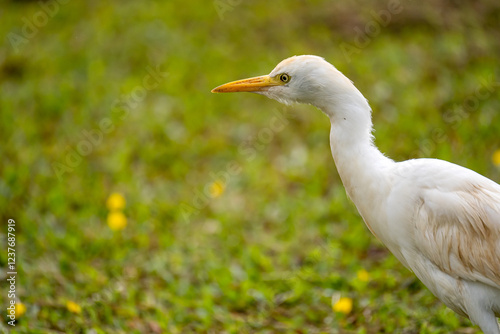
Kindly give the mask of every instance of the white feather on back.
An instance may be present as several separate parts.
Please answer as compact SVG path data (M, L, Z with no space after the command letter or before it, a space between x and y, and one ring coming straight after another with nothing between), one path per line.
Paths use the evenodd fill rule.
M397 174L403 184L402 188L411 189L415 212L409 226L413 228L414 247L440 269L454 277L482 282L500 290L500 185L468 169L445 161L433 159L418 159L397 163ZM408 201L408 197L400 195L402 201Z

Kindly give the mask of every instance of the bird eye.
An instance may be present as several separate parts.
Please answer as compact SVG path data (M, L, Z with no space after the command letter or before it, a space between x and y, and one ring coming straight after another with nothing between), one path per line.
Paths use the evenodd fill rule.
M286 83L290 81L290 76L288 74L284 73L280 75L279 79L284 83Z

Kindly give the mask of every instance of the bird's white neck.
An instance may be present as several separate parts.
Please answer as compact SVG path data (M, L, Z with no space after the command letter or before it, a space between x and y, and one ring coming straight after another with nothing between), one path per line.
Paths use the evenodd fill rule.
M390 184L388 169L395 163L390 159L384 156L373 144L371 110L367 102L358 90L352 85L353 90L342 97L334 96L328 105L322 106L322 110L329 116L331 123L330 143L333 157L338 171L348 195L355 204L366 223L373 233L377 234L370 226L370 221L379 210L385 210L377 205L383 202L383 196L387 196Z

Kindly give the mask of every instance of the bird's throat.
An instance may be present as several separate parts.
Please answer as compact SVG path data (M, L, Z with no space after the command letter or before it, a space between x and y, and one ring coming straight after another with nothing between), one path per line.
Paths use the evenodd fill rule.
M347 117L338 119L332 121L330 136L331 151L340 177L349 197L354 203L369 229L378 237L377 229L380 225L376 217L385 217L385 209L382 205L390 190L389 171L395 162L385 156L374 146L373 141L370 115L368 113L368 120L364 123L352 124Z

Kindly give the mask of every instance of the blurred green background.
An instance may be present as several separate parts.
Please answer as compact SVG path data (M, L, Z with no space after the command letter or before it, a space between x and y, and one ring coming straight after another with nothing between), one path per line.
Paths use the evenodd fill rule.
M7 288L2 284L2 332L23 333L475 333L478 329L446 308L367 231L353 204L347 199L329 151L329 120L315 108L301 105L285 107L263 97L247 94L213 95L209 90L227 81L269 73L280 60L296 54L322 55L350 78L372 104L377 146L396 161L425 156L444 159L466 166L498 182L500 178L500 113L500 4L497 0L468 1L301 1L297 0L257 1L226 0L208 1L48 1L3 1L0 13L2 44L0 51L0 158L1 278L5 283L7 218L16 220L18 322L14 329L6 324Z

